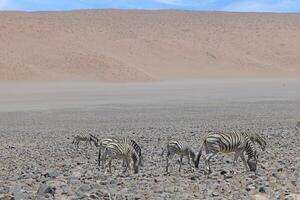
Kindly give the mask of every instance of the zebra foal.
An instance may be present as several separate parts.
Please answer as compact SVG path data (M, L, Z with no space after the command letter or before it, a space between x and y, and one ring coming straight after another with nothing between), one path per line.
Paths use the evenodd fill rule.
M85 141L86 144L89 143L91 147L93 142L95 146L98 147L98 141L99 141L97 137L91 134L87 135L85 135L81 134L83 135L78 134L80 135L75 135L73 139L72 144L76 145L74 146L78 148L79 147L79 143L82 141Z
M180 159L179 172L181 172L182 162L184 156L186 156L188 160L188 165L189 163L190 168L192 168L190 160L195 164L195 158L196 156L194 152L191 148L179 141L174 140L170 140L172 141L169 141L166 147L166 149L164 149L161 155L162 157L165 151L167 151L166 160L166 170L167 174L169 171L169 167L170 163L169 164L169 159L171 160L174 156L176 154L180 156Z
M104 150L104 152L101 158L103 166L104 169L105 167L105 163L107 158L108 159L109 171L111 174L111 169L112 161L115 159L121 159L126 163L125 168L123 172L126 172L128 167L130 170L130 161L133 161L133 167L134 173L138 173L139 167L139 156L135 150L127 139L122 139L124 140L116 140L111 142L107 144Z
M199 163L203 148L206 154L205 159L206 170L211 174L210 159L218 153L226 153L235 152L234 159L234 166L236 166L236 163L239 156L242 160L246 169L250 168L251 171L256 171L257 165L257 152L255 148L254 144L248 136L239 132L223 132L211 133L205 137L205 138L200 149L195 163L195 167L198 168ZM244 151L248 156L247 162L244 156Z
M130 144L133 148L139 157L139 165L142 166L143 166L142 161L142 150L140 146L139 146L135 140L126 138L119 138L114 137L110 138L106 138L101 140L99 144L98 162L98 166L100 166L101 162L101 159L103 161L101 157L102 151L104 151L104 150L109 143L114 142L118 143L119 142L126 142ZM104 168L104 164L102 163L102 168ZM125 161L123 161L123 166L125 163Z

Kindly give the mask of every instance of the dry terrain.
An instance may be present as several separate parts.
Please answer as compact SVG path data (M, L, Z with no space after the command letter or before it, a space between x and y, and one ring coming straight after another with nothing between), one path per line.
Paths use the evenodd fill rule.
M209 76L242 76L265 75L269 76L280 75L300 75L300 14L245 13L203 12L179 11L151 11L88 10L84 11L56 12L35 12L31 13L17 12L0 12L0 80L80 80L123 81L138 81L159 80Z
M294 128L300 117L300 81L296 79L207 79L183 81L170 81L138 84L132 83L123 84L117 83L82 82L16 83L0 83L0 197L11 194L17 199L33 199L39 194L38 199L54 199L50 193L54 194L55 199L225 199L299 199L300 179L299 133ZM219 155L212 161L213 173L208 177L203 173L204 163L201 159L200 169L190 170L185 159L182 173L178 172L177 157L169 175L165 173L165 159L160 154L167 141L172 138L186 141L194 150L198 150L202 139L208 130L215 129L222 130L231 129L249 129L267 137L268 146L264 152L258 149L260 153L257 173L245 172L241 160L231 175L233 155ZM81 144L78 150L71 144L73 135L77 132L89 130L100 138L113 135L124 135L132 137L141 145L144 153L144 165L138 174L123 174L121 162L114 162L113 174L99 170L97 164L97 148Z

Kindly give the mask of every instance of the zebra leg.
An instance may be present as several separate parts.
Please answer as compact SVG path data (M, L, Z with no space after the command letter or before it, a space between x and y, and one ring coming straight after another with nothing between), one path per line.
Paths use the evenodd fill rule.
M234 169L236 166L237 162L239 155L240 157L241 152L235 152L234 156L233 167ZM230 170L231 173L235 173L234 172L233 168L232 170Z
M101 158L102 163L102 167L100 168L105 169L106 156L106 152L105 151Z
M127 172L128 167L130 171L130 168L129 159L127 159L123 158L123 162L125 159L126 165L125 163L125 168L123 172L123 173Z
M98 159L98 166L100 166L101 160L101 147L102 149L101 145L99 148Z
M208 172L209 175L212 171L211 170L210 163L210 159L218 153L216 152L214 153L210 153L206 156L205 161L206 168Z
M247 162L246 162L243 151L240 155L241 158L243 162L246 169L247 171L248 169Z
M172 158L171 152L170 154L169 150L167 150L166 163L167 161L166 170L167 174L169 172L168 168L169 170L170 161L168 160Z
M126 167L126 161L124 157L122 160L122 167Z
M169 162L169 156L167 154L166 161L166 171L168 174Z
M142 156L142 154L139 158L139 166L142 166L143 168Z
M189 153L187 157L188 157L188 163L190 167L191 171L192 169L192 168L190 160L191 159Z
M238 157L240 156L240 152L235 152L234 156L234 160L233 165L235 167L237 163Z
M180 163L179 172L181 172L182 163L183 159L183 155L180 155Z
M112 158L110 158L108 165L109 163L109 173L112 173L111 167L112 165Z

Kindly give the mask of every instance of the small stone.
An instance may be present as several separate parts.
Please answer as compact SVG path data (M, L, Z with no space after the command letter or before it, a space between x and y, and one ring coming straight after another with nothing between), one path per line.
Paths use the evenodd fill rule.
M233 178L233 176L231 175L225 175L224 177L225 181L227 179Z
M82 185L78 188L79 191L86 192L90 191L92 188L90 185L86 184Z
M263 186L259 188L259 192L262 193L266 193L266 191L265 186L264 188Z
M255 188L255 186L254 186L250 184L251 185L249 185L246 187L246 191L254 190Z
M225 175L227 172L224 170L223 169L220 173L221 175Z
M45 177L54 178L55 178L60 175L56 172L48 172L44 174Z
M216 191L215 190L212 194L212 196L217 197L215 196L219 196L219 193Z

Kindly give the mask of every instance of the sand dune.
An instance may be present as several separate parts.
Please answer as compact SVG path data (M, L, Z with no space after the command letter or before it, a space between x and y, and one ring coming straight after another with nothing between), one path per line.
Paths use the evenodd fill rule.
M283 14L233 13L210 12L166 11L130 11L108 10L91 10L87 11L57 12L36 12L32 13L12 12L0 12L0 80L91 80L114 81L137 81L175 79L204 76L279 75L300 75L300 14Z

